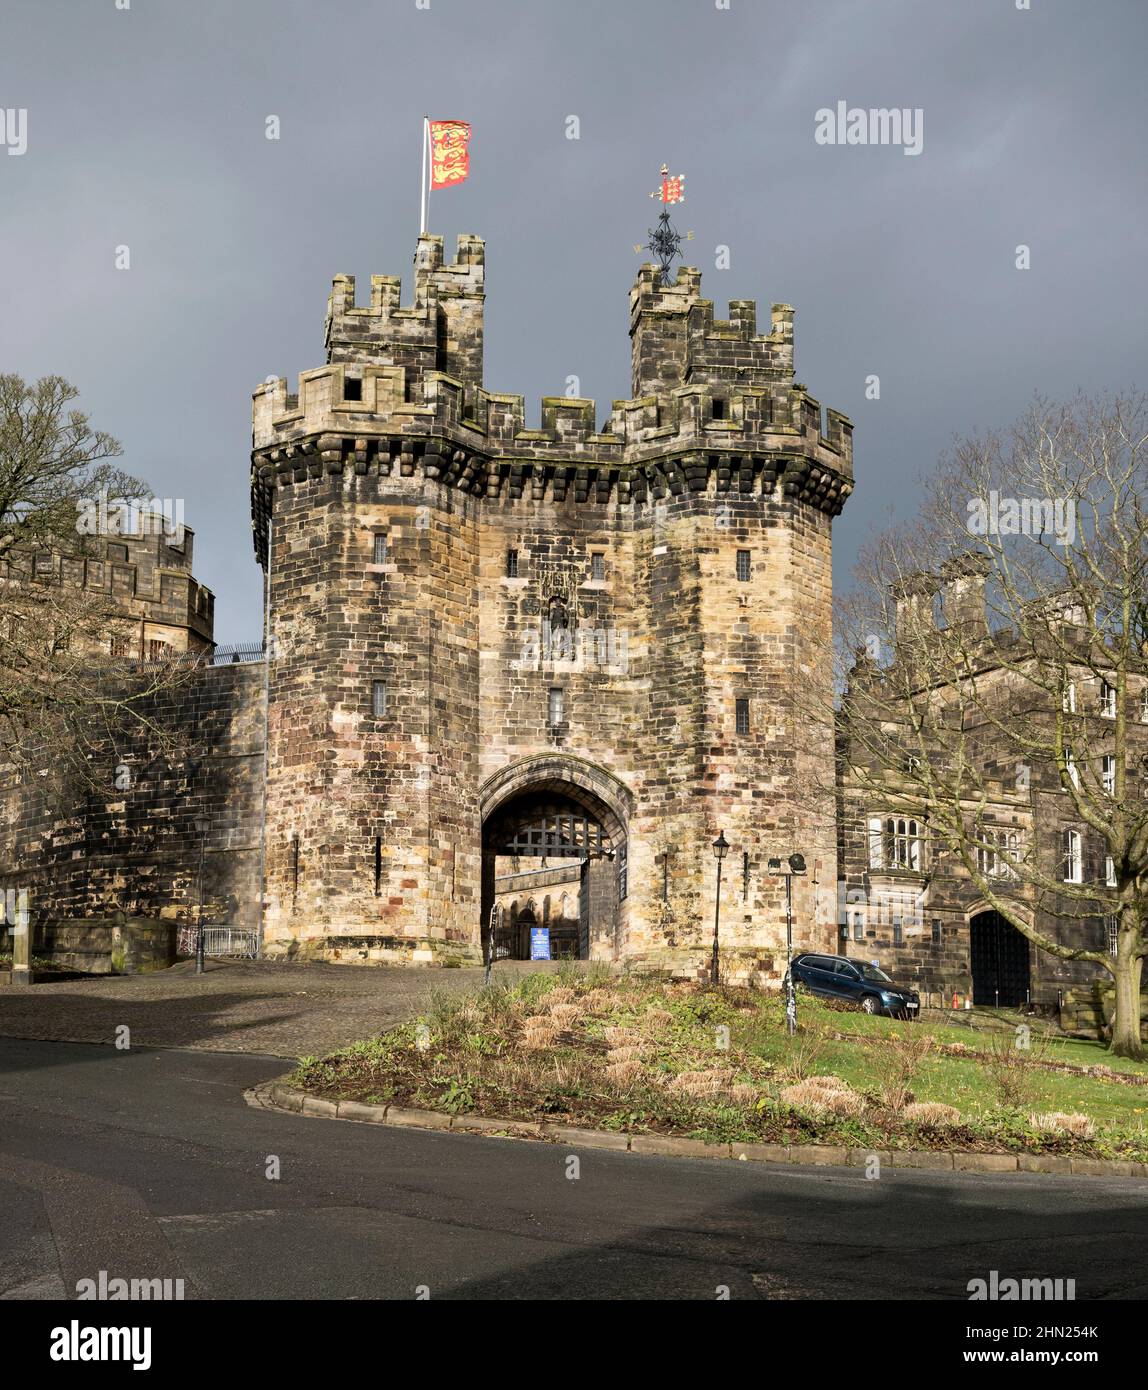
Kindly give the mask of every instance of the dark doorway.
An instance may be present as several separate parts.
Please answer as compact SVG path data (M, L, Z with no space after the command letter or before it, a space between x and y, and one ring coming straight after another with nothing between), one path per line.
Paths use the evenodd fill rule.
M490 934L493 959L531 959L531 930L545 932L551 959L588 959L595 930L613 929L618 900L616 864L626 862L609 830L607 816L590 794L573 787L569 795L550 784L545 789L523 791L495 809L483 826L482 922L484 935ZM549 894L550 912L528 923L515 903L543 902Z
M994 1007L1016 1007L1028 1003L1030 984L1029 940L995 911L986 911L975 916L970 923L970 966L973 984L973 1004Z

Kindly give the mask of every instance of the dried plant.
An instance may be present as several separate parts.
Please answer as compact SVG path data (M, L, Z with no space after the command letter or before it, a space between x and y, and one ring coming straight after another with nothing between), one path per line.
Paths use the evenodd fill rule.
M903 1106L902 1117L907 1121L936 1128L954 1126L961 1123L961 1112L954 1107L940 1102L915 1102Z
M1089 1117L1080 1113L1050 1112L1030 1115L1030 1120L1034 1127L1042 1131L1070 1135L1083 1139L1092 1139L1096 1133L1093 1123Z
M1025 1035L1030 1045L1019 1047L1017 1038L1012 1032L993 1032L988 1039L988 1046L983 1063L1000 1104L1009 1108L1020 1108L1031 1103L1040 1069L1048 1054L1049 1044L1047 1037Z
M899 1112L913 1099L911 1086L922 1065L932 1050L935 1040L931 1034L911 1031L890 1035L880 1046L875 1058L875 1067L882 1099L890 1111Z

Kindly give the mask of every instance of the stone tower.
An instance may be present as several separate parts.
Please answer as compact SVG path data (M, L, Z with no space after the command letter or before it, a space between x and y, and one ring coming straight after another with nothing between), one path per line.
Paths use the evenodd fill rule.
M454 263L444 264L441 237L419 237L412 305L401 307L398 279L372 276L370 306L356 307L353 277L336 276L326 319L327 366L301 374L296 395L271 380L255 393L252 492L256 551L269 583L269 726L264 913L266 949L348 959L475 959L492 920L500 864L522 875L565 863L577 874L581 955L699 970L709 958L715 899L713 840L720 828L731 846L722 881L723 968L730 978L776 979L784 967L784 885L766 872L766 859L800 849L816 874L794 885L799 943L831 947L835 925L814 922L814 887L832 891L836 878L831 722L816 718L809 688L830 678L814 659L831 626L831 523L852 490L851 422L821 407L793 379L793 310L774 304L769 333L758 334L753 301L733 301L719 321L693 267L672 281L644 265L631 292L632 391L598 428L593 400L545 397L540 430L526 430L523 397L489 392L482 384L484 243L462 235Z

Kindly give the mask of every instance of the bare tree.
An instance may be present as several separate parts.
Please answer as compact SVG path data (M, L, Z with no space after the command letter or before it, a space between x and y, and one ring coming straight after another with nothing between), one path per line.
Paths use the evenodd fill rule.
M1113 976L1116 996L1109 1047L1118 1055L1141 1058L1140 1003L1141 962L1148 951L1148 663L1148 415L1142 395L1053 404L1039 398L1010 432L961 441L923 486L921 511L911 524L892 528L869 547L859 567L858 587L839 604L840 777L858 798L926 825L931 854L952 857L984 900L1038 947L1062 959L1090 962ZM1031 828L1028 836L1005 838L993 825L1000 809L1024 809ZM1097 918L1115 922L1115 952L1097 943ZM1091 866L1083 850L1086 842L1103 848Z
M122 449L112 436L92 428L86 415L70 407L78 392L62 378L49 375L33 385L10 373L0 376L0 760L16 768L49 754L57 769L68 763L74 771L86 767L88 749L115 737L124 726L144 719L138 698L175 674L158 669L136 674L129 684L109 679L107 655L111 639L126 635L130 624L109 588L100 592L62 578L54 560L60 556L81 557L94 545L76 529L79 513L101 494L125 500L146 496L147 487L112 464Z

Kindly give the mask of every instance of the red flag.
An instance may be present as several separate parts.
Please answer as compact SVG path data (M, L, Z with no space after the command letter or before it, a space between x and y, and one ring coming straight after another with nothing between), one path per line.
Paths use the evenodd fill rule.
M453 120L441 121L429 121L431 170L431 189L451 186L465 180L469 173L469 159L468 144L471 137L471 126L465 122Z
M664 176L662 180L662 200L664 204L674 204L684 201L684 175Z

